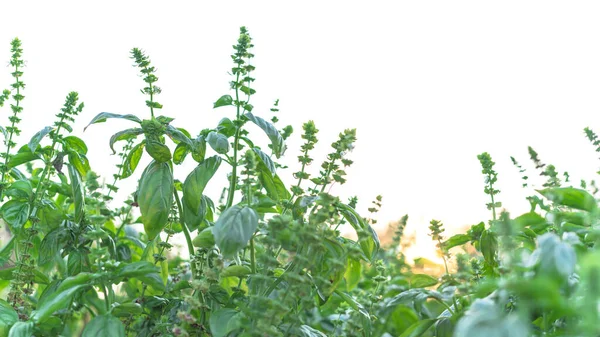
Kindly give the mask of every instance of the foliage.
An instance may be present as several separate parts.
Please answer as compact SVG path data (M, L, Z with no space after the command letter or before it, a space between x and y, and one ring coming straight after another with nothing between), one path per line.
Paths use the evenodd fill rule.
M253 94L252 38L243 26L232 55L230 92L216 99L213 107L227 114L216 126L192 131L171 125L175 118L159 114L157 70L142 49L133 48L130 55L143 78L149 118L115 112L100 112L87 126L121 118L136 125L113 134L108 145L121 158L111 184L104 184L89 165L86 142L72 134L74 120L85 109L76 92L69 93L53 125L44 127L18 148L24 86L21 42L17 38L11 43L13 84L0 95L0 107L9 101L12 112L2 131L5 146L1 154L0 210L3 223L13 236L0 248L0 336L364 336L598 336L600 253L595 249L600 237L595 184L582 181L578 188L570 185L568 172L562 178L554 165L542 163L537 152L529 147L530 158L544 181L530 200L531 211L512 219L499 202L498 177L490 153L479 154L491 218L472 226L466 232L447 237L442 220L431 220L429 230L444 265L441 275L430 275L419 270L419 266L434 263L421 259L411 266L404 255L402 242L409 216L403 216L393 230L392 243L382 248L374 228L383 197L377 195L366 218L356 212L357 197L346 202L327 192L330 186L347 182L345 169L353 164L349 156L357 139L355 129L342 131L316 174L308 172L319 131L312 120L302 125L302 143L294 185L287 186L278 174L293 130L291 126L279 127L278 100L271 109L272 117L260 116L249 101ZM152 158L130 199L118 206L111 202L121 180L132 177L145 151ZM218 172L228 173L222 198L216 201L204 192L207 184L217 184ZM190 258L186 259L172 255L173 236L182 232ZM535 186L523 165L510 158L523 177L523 187ZM346 224L356 230L356 241L340 236L340 228ZM586 135L597 149L600 143L595 133L586 127ZM192 172L184 172L180 165L186 161L196 163Z

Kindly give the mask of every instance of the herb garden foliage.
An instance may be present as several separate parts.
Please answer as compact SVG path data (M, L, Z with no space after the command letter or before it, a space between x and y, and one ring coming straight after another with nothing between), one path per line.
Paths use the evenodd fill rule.
M71 134L73 121L84 108L76 92L69 93L54 122L18 146L25 94L21 41L13 39L10 64L14 83L0 95L0 104L10 107L8 124L1 128L5 145L1 155L0 213L12 238L0 248L0 285L4 300L0 300L0 336L301 336L361 336L365 337L452 336L599 336L600 254L595 248L600 238L595 184L582 181L579 188L572 187L567 173L561 178L554 166L543 164L534 150L529 148L532 161L545 182L529 199L531 211L515 218L501 210L494 163L488 153L479 154L491 220L472 226L466 233L445 237L442 221L432 220L429 228L443 258L445 272L438 277L413 272L399 249L408 216L398 222L391 245L382 250L372 226L382 198L377 196L366 219L355 211L356 197L346 202L326 192L331 184L346 182L344 168L353 164L347 156L356 140L355 130L343 130L315 176L308 171L319 132L313 122L304 123L296 182L289 188L278 175L291 127L277 128L277 101L268 120L253 110L252 42L244 27L232 53L231 92L215 100L214 107L228 114L215 127L189 131L171 124L175 119L160 114L158 78L149 57L136 47L130 54L144 81L148 119L138 115L103 112L92 119L89 126L117 118L130 120L132 127L115 133L108 144L121 158L112 184L102 184L89 166L85 141ZM119 206L110 203L120 180L130 177L138 168L142 155L153 158L143 171L133 198ZM173 234L184 233L190 260L169 256ZM208 184L226 183L220 201L203 194ZM356 229L357 241L341 237L338 228L346 223ZM594 132L586 128L586 135L600 153L600 141ZM512 161L523 175L523 186L532 186L524 168L512 157ZM450 249L471 244L471 254L451 254ZM192 172L181 172L177 166L185 161L197 163ZM228 171L227 181L213 181L217 171ZM144 232L134 231L133 223L143 223ZM251 127L263 134L250 136Z

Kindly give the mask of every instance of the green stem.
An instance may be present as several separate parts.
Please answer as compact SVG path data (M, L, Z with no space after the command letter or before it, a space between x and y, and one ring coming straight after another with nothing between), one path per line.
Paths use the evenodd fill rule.
M255 248L253 238L251 238L250 241L250 251L251 257L250 255L251 261L251 269L253 274L256 274L256 264L255 259L256 261L255 254Z
M179 214L181 224L186 240L190 257L192 274L192 279L194 279L196 275L196 270L195 265L192 260L193 260L193 256L195 252L189 230L187 226L183 217L183 210L181 202L177 191L174 189L174 195L176 202Z
M230 179L230 184L227 201L225 209L229 208L233 205L233 201L236 187L237 175L237 163L238 149L241 127L237 126L233 144L234 150L234 154L232 164L232 171ZM237 85L240 75L238 71L236 78L236 86L235 91L236 101L236 119L239 123L240 115L239 92Z
M8 170L7 164L10 156L10 151L16 122L16 118L11 121L11 127L8 141L6 143L6 148L4 164L2 168L2 172L1 183L4 184ZM15 108L13 111L13 117L16 117L18 109L20 105L20 100L17 100L15 104ZM4 196L4 185L0 190L0 201L2 201ZM20 87L21 86L17 85L16 90L16 96L18 97L20 94ZM18 85L20 82L18 76L15 76L16 82ZM18 73L18 64L15 67L15 73Z

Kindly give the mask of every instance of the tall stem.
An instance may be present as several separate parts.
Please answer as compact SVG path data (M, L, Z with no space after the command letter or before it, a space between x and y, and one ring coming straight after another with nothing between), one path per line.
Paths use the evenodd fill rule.
M236 188L237 174L237 169L238 149L240 133L240 126L238 126L235 133L234 142L234 154L232 163L232 171L230 179L230 186L228 192L228 196L226 205L225 209L230 208L233 204L234 196ZM236 118L239 123L240 115L239 90L237 86L240 76L239 71L236 77L236 86L235 91L236 101Z
M7 166L10 155L10 150L12 146L12 142L16 123L16 118L11 121L11 127L8 140L6 143L6 148L4 164L2 168L2 172L1 183L4 184L8 170ZM16 97L20 97L20 85L18 85L20 83L18 75L19 71L18 63L15 67L15 74L17 74L15 77L17 85L16 84ZM15 104L15 108L13 110L13 117L16 117L19 110L20 104L20 99L18 99ZM0 201L2 201L4 196L4 186L0 190Z
M189 230L187 226L183 217L183 210L181 202L177 191L174 189L174 195L176 202L178 210L180 220L181 224L186 240L190 257L192 274L192 279L194 279L196 275L196 268L193 262L193 256L195 252Z

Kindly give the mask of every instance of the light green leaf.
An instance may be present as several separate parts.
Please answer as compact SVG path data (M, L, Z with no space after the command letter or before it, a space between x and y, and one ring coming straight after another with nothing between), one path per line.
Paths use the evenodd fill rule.
M240 322L237 318L239 313L233 309L223 308L212 312L209 319L210 329L213 337L225 337L231 332L236 329L240 327Z
M269 122L260 117L256 116L249 112L244 114L247 118L263 130L271 141L272 149L276 157L279 158L285 153L287 147L286 146L283 138L279 132L272 123Z
M34 327L34 323L32 322L27 321L27 322L20 321L15 323L12 327L9 332L8 337L31 337L33 334Z
M142 141L133 147L130 151L123 164L121 179L127 178L127 177L131 176L137 167L143 153L145 145L145 141Z
M438 279L434 277L424 274L412 274L409 280L411 285L411 288L423 288L432 286L437 284L438 283Z
M31 139L28 144L30 150L33 154L35 152L39 145L39 144L44 137L53 130L54 130L54 127L48 126L36 133Z
M24 201L12 200L7 201L9 202L4 203L0 209L3 219L14 228L21 228L27 221L29 217L30 206L28 202Z
M230 145L228 139L225 135L213 131L208 134L208 135L206 140L214 151L220 154L225 154L229 152Z
M83 330L82 337L125 337L125 327L121 321L121 320L109 314L95 316L90 322L85 325L85 329Z
M75 136L68 136L63 138L63 141L66 146L70 149L80 154L87 154L88 149L87 146L83 140Z
M233 98L229 95L223 95L215 102L213 108L215 108L223 106L229 106L233 104Z
M538 190L538 192L551 201L557 204L565 206L590 212L597 208L597 203L595 199L591 194L584 190L570 187L565 188L551 188L542 190Z
M129 129L123 130L118 132L111 136L109 143L110 147L110 148L113 152L113 154L117 152L115 150L114 148L114 144L119 141L133 139L140 135L144 133L143 129L139 128L131 128Z
M231 257L246 246L256 230L258 226L258 215L251 207L235 205L224 211L216 222L213 231L216 243L224 256Z
M366 223L362 217L351 207L342 203L338 203L336 206L340 212L341 215L347 220L357 233L362 251L363 251L369 260L372 260L375 256L380 247L380 242L377 234L370 225Z
M18 315L16 311L12 307L9 303L3 300L0 300L0 336L7 336L9 331L10 327L18 321Z
M102 112L93 118L89 124L84 128L84 132L90 125L103 122L110 118L126 119L141 124L142 121L137 117L134 115L129 114L125 115L115 114L114 113Z

